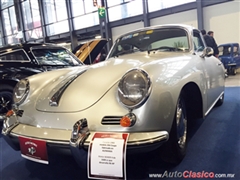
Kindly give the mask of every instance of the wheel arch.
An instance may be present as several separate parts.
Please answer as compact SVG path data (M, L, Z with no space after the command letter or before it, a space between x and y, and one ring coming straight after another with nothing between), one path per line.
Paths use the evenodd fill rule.
M15 86L18 82L17 80L0 80L0 85L1 83L0 90L9 90L6 88L4 87L9 87L14 88Z
M203 101L201 92L197 84L193 82L190 82L186 84L182 89L183 94L187 112L187 115L189 120L192 119L202 118L204 117L203 112Z

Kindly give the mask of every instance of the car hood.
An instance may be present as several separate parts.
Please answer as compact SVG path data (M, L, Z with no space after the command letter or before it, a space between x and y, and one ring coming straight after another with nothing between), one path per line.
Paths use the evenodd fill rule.
M106 61L89 66L85 69L81 68L80 69L76 78L71 73L63 78L59 78L52 83L45 85L42 89L40 93L36 102L36 109L40 111L49 112L75 112L82 111L92 106L100 100L121 78L127 71L133 68L140 68L144 69L147 65L152 63L154 61L159 61L158 64L165 64L165 61L169 61L170 56L173 57L172 53L165 53L162 57L158 55L147 56L146 53L137 53L133 54L121 56L117 58L112 58ZM59 99L58 105L50 105L50 101L56 94L60 94ZM161 66L158 66L159 72L161 72ZM64 89L62 93L60 89ZM64 88L62 87L67 86Z

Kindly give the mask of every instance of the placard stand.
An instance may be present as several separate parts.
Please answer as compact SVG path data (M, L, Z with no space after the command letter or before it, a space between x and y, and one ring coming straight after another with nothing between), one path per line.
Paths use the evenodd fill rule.
M88 178L93 179L117 179L119 180L126 179L126 147L129 134L127 133L104 133L98 132L94 134L88 150Z

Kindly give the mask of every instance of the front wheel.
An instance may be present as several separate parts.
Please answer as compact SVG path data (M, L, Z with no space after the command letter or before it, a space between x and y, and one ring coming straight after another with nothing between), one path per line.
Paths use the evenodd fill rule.
M222 105L224 101L224 92L218 100L216 104L215 103L215 107L218 107Z
M1 85L0 90L0 116L2 116L6 114L8 110L10 110L12 106L13 101L12 100L13 92L13 88L9 86L5 85Z
M230 67L228 70L228 74L231 75L236 75L237 73L237 68L235 67Z
M175 116L172 126L169 136L169 140L160 148L161 158L162 160L168 163L174 164L178 164L182 161L185 156L187 147L187 115L185 103L183 97L183 95L180 95L177 105L176 109Z
M236 75L237 73L237 68L232 68L232 75Z

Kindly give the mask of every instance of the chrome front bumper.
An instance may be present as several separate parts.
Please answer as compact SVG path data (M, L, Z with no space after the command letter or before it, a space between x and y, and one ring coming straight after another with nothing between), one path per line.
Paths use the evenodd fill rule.
M155 132L143 132L129 133L129 137L127 143L127 149L129 150L138 148L146 146L159 145L168 140L168 132L166 131L157 131ZM76 142L72 142L70 139L70 145L73 147L78 148L88 149L88 148L93 137L95 132L90 132L88 136L83 143L82 145L81 142L81 138L85 138L83 137L79 137L79 138Z
M62 150L70 152L69 143L69 138L71 134L71 130L63 130L44 128L39 128L32 126L19 123L15 114L10 117L5 117L3 124L2 131L3 137L8 144L15 150L20 150L19 137L22 136L20 137L30 138L38 140L42 140L46 142L48 149L59 151L63 151ZM66 138L61 138L64 137Z
M135 147L146 146L156 144L160 144L168 140L169 135L167 131L155 131L151 132L121 132L126 133L130 134L129 135L127 142L127 149L135 149ZM71 135L70 143L71 147L87 149L91 142L96 131L90 131L88 127L88 123L86 118L85 120L85 118L78 121L74 124L73 129ZM120 133L121 131L116 132L106 131L106 133Z
M169 137L169 135L167 131L156 131L152 132L139 132L129 133L129 136L127 142L127 154L143 153L152 151L160 147L163 143L167 141ZM77 124L79 126L75 126L74 124L71 140L70 138L70 146L71 152L79 166L83 168L87 168L88 149L95 133L96 132L89 131L87 126L87 122L85 122L85 126L81 126L81 122Z
M5 118L5 115L0 114L0 122L3 122Z
M47 143L47 147L53 147L56 149L68 149L79 163L81 162L85 164L87 163L87 151L90 144L93 138L95 132L88 130L87 123L85 127L78 128L77 134L74 130L75 126L74 125L73 130L54 129L46 128L38 128L30 125L22 124L17 121L17 117L13 115L11 118L6 118L4 121L4 125L2 131L3 136L6 141L12 148L16 150L20 150L19 140L18 138L19 136L27 138L31 138L44 141ZM156 149L161 146L164 142L168 140L169 136L168 131L156 131L152 132L136 132L130 133L127 142L127 154L148 152ZM74 132L76 133L74 137Z

